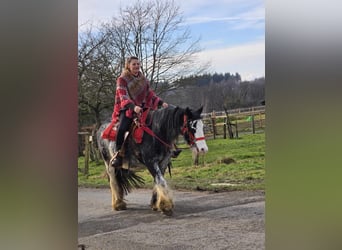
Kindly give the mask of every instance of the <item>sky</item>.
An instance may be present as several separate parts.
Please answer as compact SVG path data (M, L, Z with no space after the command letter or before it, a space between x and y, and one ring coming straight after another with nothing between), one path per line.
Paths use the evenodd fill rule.
M180 6L180 10L184 18L184 23L190 30L192 37L197 38L201 38L199 44L202 50L198 55L198 60L205 62L209 61L212 64L208 71L210 73L240 73L242 80L252 80L256 78L265 76L265 5L264 0L175 0L176 5ZM79 32L86 28L90 23L97 23L109 21L112 17L117 15L120 7L124 7L134 1L120 0L78 0L78 22Z

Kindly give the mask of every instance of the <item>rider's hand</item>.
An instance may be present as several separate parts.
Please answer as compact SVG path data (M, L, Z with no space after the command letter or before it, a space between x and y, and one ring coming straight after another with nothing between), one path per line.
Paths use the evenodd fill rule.
M134 112L138 114L142 111L142 108L138 106L135 106L134 108Z
M162 104L163 108L167 108L168 106L169 105L165 102Z

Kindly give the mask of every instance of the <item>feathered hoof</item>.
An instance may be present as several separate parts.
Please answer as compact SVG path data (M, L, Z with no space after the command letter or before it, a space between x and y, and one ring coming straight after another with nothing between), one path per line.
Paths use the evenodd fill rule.
M158 209L155 205L151 205L151 209L154 211L158 211Z
M156 197L153 197L152 200L152 209L155 208L156 208L156 210L160 211L164 214L169 216L173 214L173 210L174 206L172 198L172 195L169 189L166 188L159 185L156 185L154 188L154 194L156 194Z
M118 201L120 202L116 202L113 207L114 210L118 211L122 210L126 210L127 208L127 204L123 201Z
M161 202L160 200L159 206L159 210L164 214L168 216L174 215L173 214L173 206L174 208L172 200L162 200Z
M162 213L167 216L172 216L173 214L173 210L172 209L170 210L162 210Z

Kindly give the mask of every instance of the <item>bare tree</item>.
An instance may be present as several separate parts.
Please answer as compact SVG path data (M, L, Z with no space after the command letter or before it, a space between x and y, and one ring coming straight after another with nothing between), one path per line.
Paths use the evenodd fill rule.
M120 10L120 16L116 18L109 24L104 24L103 26L111 37L112 42L120 53L121 62L126 57L130 55L134 55L139 57L142 63L142 71L148 78L154 90L159 94L177 86L177 79L183 76L200 73L209 67L209 62L200 66L197 62L196 53L200 52L199 43L199 39L193 40L188 29L183 25L184 21L179 8L173 1L165 0L151 0L149 1L138 1L130 6Z
M138 56L142 62L141 69L150 81L152 87L159 96L178 86L180 82L176 79L192 74L197 75L207 68L209 64L199 65L195 54L201 50L198 45L199 39L193 40L188 29L183 25L184 21L179 8L172 0L153 0L143 1L139 0L125 8L121 8L118 16L114 16L110 22L104 22L95 29L91 28L85 32L79 33L78 69L79 91L79 120L81 125L88 125L93 123L100 124L104 117L108 117L108 113L112 113L117 78L121 73L126 57L131 56Z
M102 111L113 107L115 86L114 82L121 69L118 69L117 65L113 63L113 56L110 49L107 44L108 38L107 34L99 32L92 32L92 28L88 28L90 29L80 35L79 36L78 61L78 75L79 89L78 94L79 112L80 124L87 125L96 123L97 127L101 122L101 113Z

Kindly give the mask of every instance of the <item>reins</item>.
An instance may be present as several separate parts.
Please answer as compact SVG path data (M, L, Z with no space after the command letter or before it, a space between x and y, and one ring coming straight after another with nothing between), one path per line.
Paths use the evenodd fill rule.
M157 136L148 126L145 122L147 118L148 112L149 114L150 109L146 109L143 114L138 115L138 117L135 121L136 126L141 128L142 129L147 133L153 137L154 137L165 146L171 149L173 146L167 143ZM190 147L195 144L195 139L196 139L193 134L189 132L187 117L184 113L183 120L183 124L182 128L181 133L183 136L187 131L190 138ZM150 119L150 125L152 122L152 116ZM144 118L144 116L145 112L146 114Z
M142 114L138 114L138 116L136 120L135 118L135 123L137 127L139 127L145 131L147 133L153 137L154 137L159 141L165 146L169 148L172 148L172 146L165 142L156 135L148 126L145 122L147 118L148 112L149 114L150 109L148 107ZM150 125L152 122L152 116L150 119ZM145 116L143 115L146 114Z
M141 128L146 132L153 137L154 137L158 140L164 145L169 148L172 148L172 146L168 144L161 139L149 128L145 125L141 126Z

